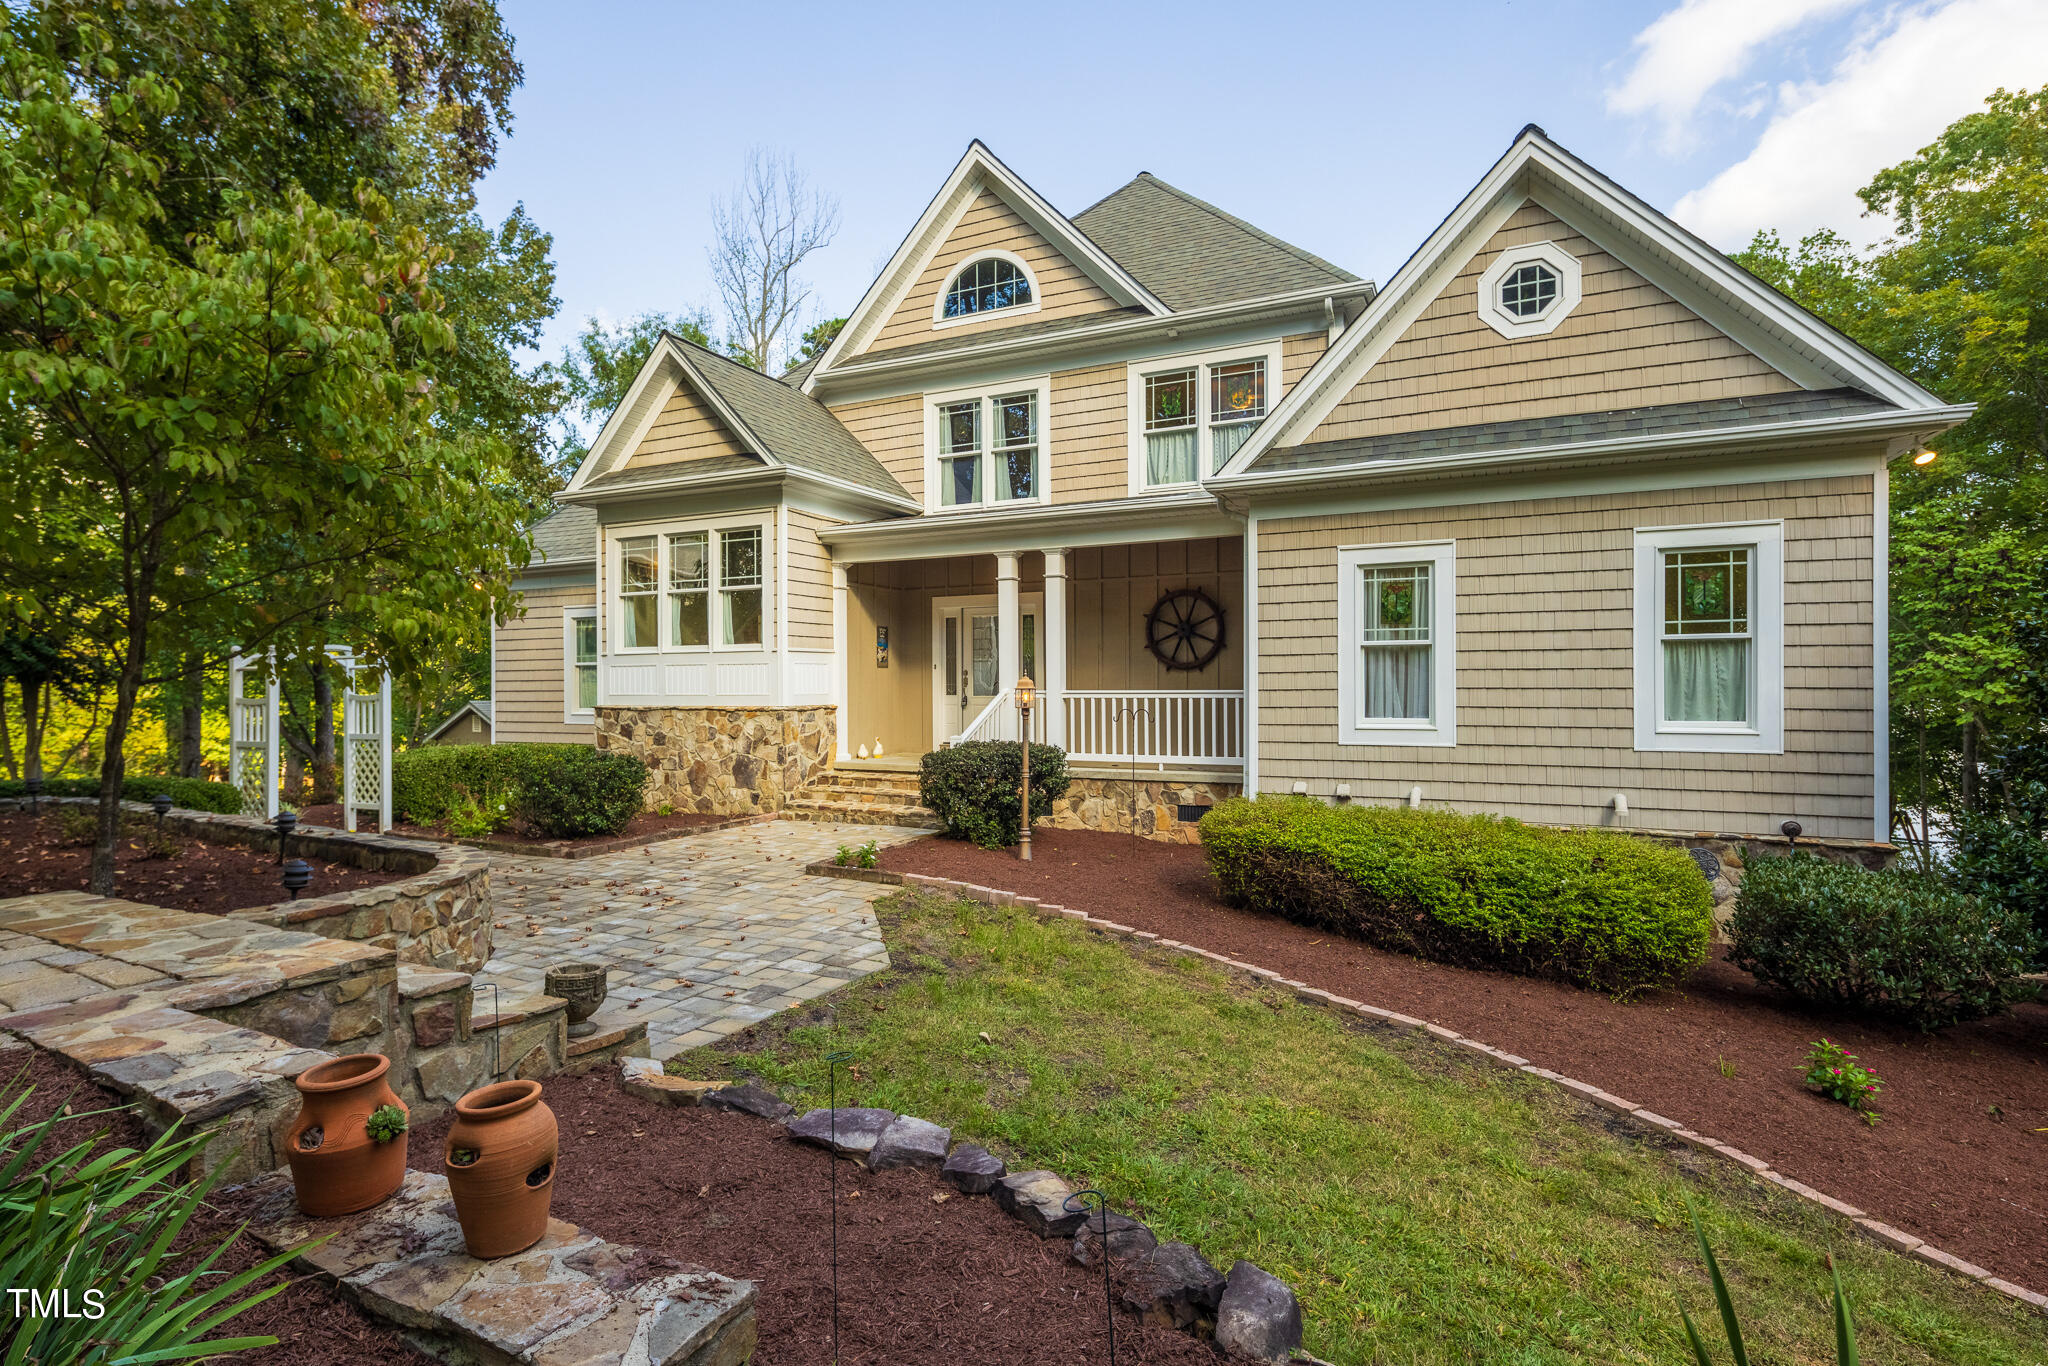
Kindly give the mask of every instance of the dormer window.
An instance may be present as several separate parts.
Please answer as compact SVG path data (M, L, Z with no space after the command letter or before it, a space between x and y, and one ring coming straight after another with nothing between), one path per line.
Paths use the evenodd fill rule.
M1546 241L1508 249L1500 253L1481 274L1478 284L1478 313L1484 322L1502 336L1512 340L1547 334L1564 322L1581 300L1581 273L1579 261L1556 244Z
M955 272L943 297L936 321L941 323L971 320L985 314L1012 309L1036 310L1037 298L1034 277L1023 261L1007 253L995 253L976 258Z

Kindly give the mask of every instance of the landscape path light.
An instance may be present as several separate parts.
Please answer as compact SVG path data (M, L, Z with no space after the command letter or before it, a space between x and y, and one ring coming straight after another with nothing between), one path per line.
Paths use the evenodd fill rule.
M1015 688L1015 695L1020 716L1021 778L1021 808L1020 861L1031 861L1031 822L1029 784L1031 713L1035 697L1035 689L1033 681L1028 674L1019 678Z

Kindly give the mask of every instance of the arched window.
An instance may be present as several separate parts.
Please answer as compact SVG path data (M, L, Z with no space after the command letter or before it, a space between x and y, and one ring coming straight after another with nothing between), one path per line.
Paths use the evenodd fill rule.
M988 312L1031 304L1034 300L1032 281L1022 265L1002 257L986 257L968 264L954 278L944 298L941 317L946 319L965 318Z

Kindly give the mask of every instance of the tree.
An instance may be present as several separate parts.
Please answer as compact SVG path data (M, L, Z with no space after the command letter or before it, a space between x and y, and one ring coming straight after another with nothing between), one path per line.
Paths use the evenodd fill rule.
M800 365L822 355L836 339L845 326L847 318L841 317L824 320L807 329L803 334L801 343L792 361L793 365Z
M1892 237L1861 255L1838 232L1818 231L1790 249L1773 233L1760 233L1737 261L1934 392L1979 405L1974 417L1936 442L1940 458L1927 467L1898 466L1892 490L1893 745L1895 794L1925 810L1969 815L1995 800L1984 781L1988 763L2048 723L2034 694L2015 687L2013 679L2028 660L2018 621L2039 608L2048 569L2048 184L2048 88L2031 92L1999 91L1911 158L1878 172L1859 194L1870 212L1891 220Z
M832 241L838 226L838 203L813 187L789 156L751 149L739 184L713 206L714 243L710 251L711 270L726 312L729 354L765 374L783 369L789 331L799 322L812 295L796 273L803 260Z
M506 603L524 509L501 444L437 428L434 361L454 344L430 278L440 253L368 183L345 213L292 190L277 206L245 207L171 250L159 238L158 143L179 108L177 90L145 70L104 96L78 86L52 44L31 48L12 29L0 34L0 196L11 231L0 239L0 409L34 415L0 465L0 563L34 568L0 580L8 610L33 632L65 594L99 606L80 623L114 676L90 886L111 894L125 744L153 656L223 637L301 660L320 646L327 614L356 611L374 622L383 664L419 668L468 617ZM53 546L37 536L51 524L77 528Z

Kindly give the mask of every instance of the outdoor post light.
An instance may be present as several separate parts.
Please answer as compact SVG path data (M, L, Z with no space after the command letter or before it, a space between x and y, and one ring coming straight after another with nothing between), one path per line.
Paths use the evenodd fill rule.
M1020 719L1022 825L1020 839L1020 861L1031 861L1031 820L1029 800L1029 752L1032 708L1034 700L1034 684L1028 674L1021 677L1016 684L1015 693Z
M39 816L39 798L44 786L43 780L39 777L25 780L24 788L30 800L32 817Z
M309 865L302 859L295 858L283 863L282 883L294 900L312 881L312 871Z
M271 821L278 833L279 843L277 862L280 866L285 862L286 846L289 835L294 831L298 818L296 813L287 810L279 812Z
M161 831L165 817L173 805L173 800L167 793L157 793L150 799L150 804L156 816L158 829Z

